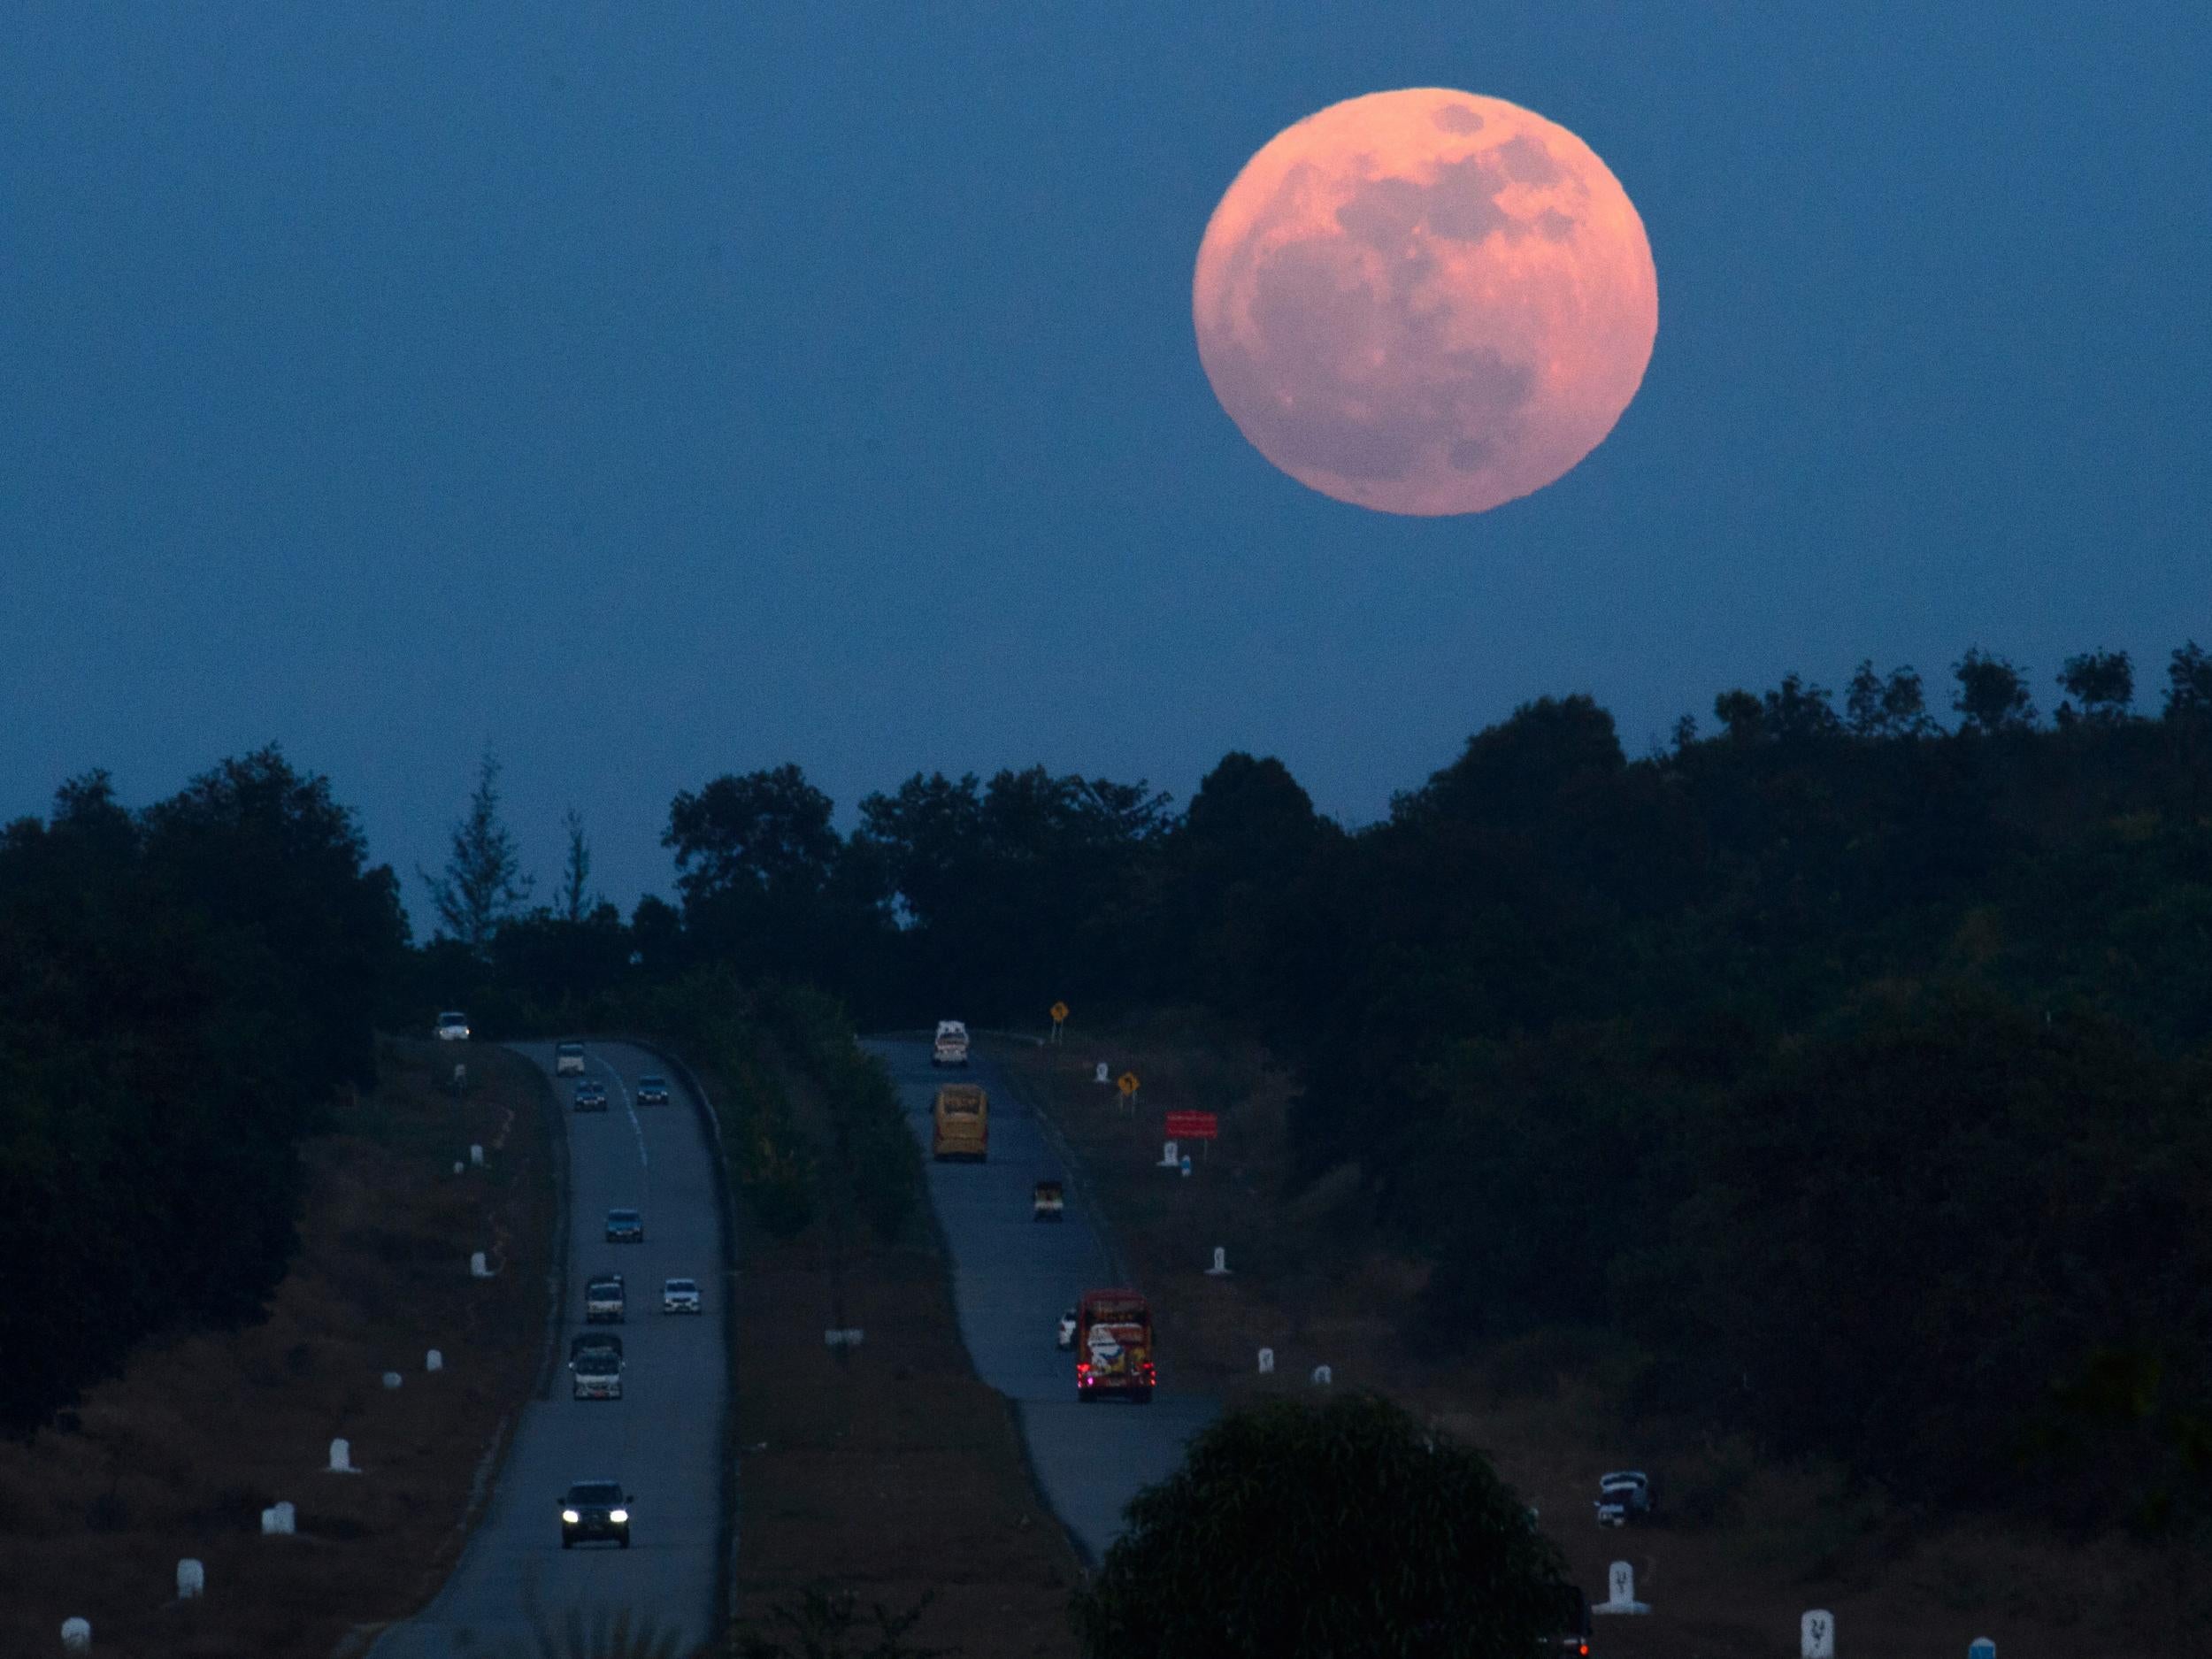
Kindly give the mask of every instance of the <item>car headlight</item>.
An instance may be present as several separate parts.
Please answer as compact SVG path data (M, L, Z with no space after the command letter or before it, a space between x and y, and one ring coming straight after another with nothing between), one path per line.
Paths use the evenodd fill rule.
M561 1513L561 1517L564 1523L569 1525L578 1525L580 1519L579 1512L572 1509L565 1509Z
M626 1525L629 1519L628 1511L625 1509L615 1509L610 1512L610 1520L616 1525Z

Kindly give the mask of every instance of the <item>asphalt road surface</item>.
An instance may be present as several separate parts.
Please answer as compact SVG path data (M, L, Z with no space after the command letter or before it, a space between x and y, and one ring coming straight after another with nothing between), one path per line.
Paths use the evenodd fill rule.
M388 1631L371 1651L376 1659L530 1651L531 1609L543 1627L558 1632L572 1608L648 1612L690 1647L719 1632L713 1609L724 1414L727 1405L723 1323L727 1314L711 1154L684 1083L646 1052L620 1044L588 1045L587 1074L606 1084L610 1108L604 1114L571 1111L573 1078L555 1080L570 1144L568 1295L549 1395L526 1402L496 1486L450 1578L421 1617ZM565 1363L570 1336L588 1328L582 1318L585 1280L600 1271L621 1271L626 1280L626 1363L621 1401L572 1400ZM577 1479L617 1479L634 1495L631 1548L597 1543L561 1549L557 1499ZM658 1293L665 1277L692 1277L703 1287L701 1316L663 1316ZM604 1216L611 1206L641 1209L647 1233L643 1243L604 1243ZM639 1110L635 1080L645 1073L668 1075L670 1105ZM513 1046L550 1072L551 1043Z
M933 1068L927 1041L872 1040L866 1046L889 1066L912 1130L928 1157L933 1091L946 1080L977 1081L990 1094L989 1156L986 1164L926 1162L929 1189L952 1254L955 1296L964 1339L980 1379L1015 1402L1045 1498L1094 1561L1123 1531L1123 1509L1139 1490L1173 1471L1189 1438L1217 1415L1217 1402L1179 1385L1171 1331L1158 1333L1156 1353L1160 1385L1147 1407L1109 1399L1087 1407L1077 1401L1073 1355L1056 1348L1057 1317L1087 1291L1118 1283L1102 1228L1088 1212L1079 1181L1070 1183L1065 1219L1057 1225L1032 1220L1031 1194L1038 1178L1080 1173L1066 1168L1039 1122L988 1060L977 1056L968 1071Z

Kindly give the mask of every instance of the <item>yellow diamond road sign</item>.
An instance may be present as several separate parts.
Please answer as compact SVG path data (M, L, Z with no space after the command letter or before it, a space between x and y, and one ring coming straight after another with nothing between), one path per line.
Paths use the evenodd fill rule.
M1065 1022L1070 1011L1068 1006L1063 1002L1056 1002L1049 1010L1050 1017L1056 1024Z
M1133 1095L1138 1091L1140 1085L1138 1078L1132 1072L1125 1072L1118 1078L1117 1086L1123 1095Z

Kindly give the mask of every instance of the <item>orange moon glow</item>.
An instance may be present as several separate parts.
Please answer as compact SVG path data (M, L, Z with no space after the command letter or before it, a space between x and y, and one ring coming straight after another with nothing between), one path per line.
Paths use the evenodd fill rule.
M1379 511L1427 516L1482 511L1551 484L1601 442L1637 391L1651 355L1658 320L1655 273L1642 221L1618 181L1594 152L1567 129L1506 101L1434 88L1370 94L1328 107L1278 134L1245 165L1212 214L1199 250L1193 288L1199 356L1219 401L1246 437L1277 466L1324 495Z

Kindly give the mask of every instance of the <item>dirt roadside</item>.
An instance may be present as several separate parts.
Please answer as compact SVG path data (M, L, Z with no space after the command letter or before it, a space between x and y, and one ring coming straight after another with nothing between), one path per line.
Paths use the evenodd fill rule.
M1607 1659L1755 1659L1794 1651L1801 1612L1824 1608L1835 1614L1839 1653L1962 1654L1972 1638L1989 1635L2007 1659L2069 1659L2085 1654L2177 1655L2212 1649L2212 1617L2181 1605L2185 1564L2178 1552L2114 1539L2077 1543L2032 1535L1993 1518L1932 1523L1841 1492L1831 1471L1763 1463L1745 1446L1625 1416L1617 1407L1624 1357L1591 1335L1497 1349L1448 1366L1417 1361L1401 1338L1423 1277L1417 1265L1378 1249L1360 1217L1356 1171L1339 1171L1286 1204L1285 1114L1293 1084L1263 1053L1192 1021L1165 1018L1108 1034L1071 1033L1057 1050L994 1043L994 1056L1068 1140L1132 1269L1158 1310L1162 1359L1233 1403L1270 1390L1310 1390L1313 1367L1330 1365L1334 1386L1372 1386L1484 1451L1535 1507L1581 1583L1601 1600L1609 1561L1629 1559L1651 1617L1599 1619L1594 1650ZM1600 1471L1647 1467L1671 1513L1665 1526L1616 1532L1596 1527L1590 1505ZM1159 1168L1165 1111L1216 1110L1221 1139L1195 1155L1190 1179ZM1134 1107L1094 1080L1098 1061L1142 1080ZM1226 1249L1230 1277L1207 1274L1215 1247ZM1261 1348L1274 1350L1275 1376L1257 1374Z
M541 1074L512 1056L480 1047L386 1041L379 1089L338 1106L334 1131L303 1145L309 1176L300 1254L259 1327L226 1335L192 1335L148 1346L119 1379L93 1389L66 1426L0 1448L0 1653L55 1652L65 1617L88 1618L96 1653L130 1655L327 1655L426 1601L452 1563L513 1408L534 1386L546 1338L546 1271L555 1212L553 1154ZM205 1596L175 1601L177 1562L188 1556L204 1563ZM260 1512L283 1501L296 1505L296 1535L263 1537ZM324 1473L332 1439L348 1438L358 1476ZM457 1101L449 1084L457 1056L469 1066L470 1086ZM472 1142L487 1148L485 1168L453 1174ZM488 1251L496 1276L472 1279L468 1256ZM443 1370L425 1371L430 1348L442 1350Z
M899 1612L933 1592L936 1600L906 1640L910 1646L950 1647L971 1659L1056 1659L1076 1653L1065 1609L1080 1569L1064 1533L1039 1500L1025 1469L1020 1436L1003 1399L973 1376L951 1306L946 1261L926 1211L895 1245L880 1246L849 1209L850 1179L839 1169L826 1109L804 1075L779 1064L796 1119L823 1156L824 1213L795 1238L778 1242L741 1215L735 1405L740 1445L738 1582L741 1618L765 1628L771 1609L819 1583ZM829 1348L826 1330L860 1328L858 1349Z

